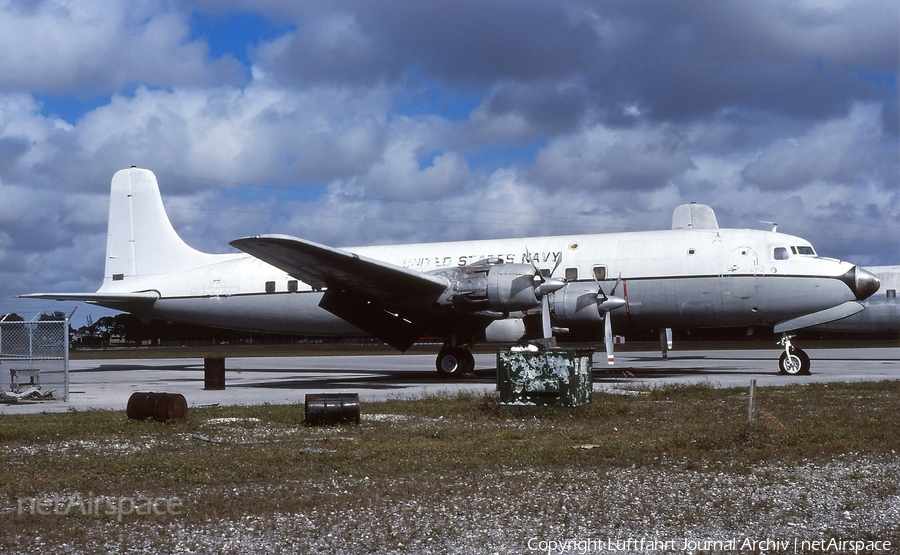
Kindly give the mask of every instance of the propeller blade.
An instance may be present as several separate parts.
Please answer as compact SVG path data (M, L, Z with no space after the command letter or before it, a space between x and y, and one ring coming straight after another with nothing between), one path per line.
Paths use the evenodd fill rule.
M526 246L526 257L532 265L534 268L536 272L536 276L540 276L543 277L534 259L531 257L529 249Z
M549 297L545 295L542 300L542 320L543 338L548 338L552 337L552 331L550 317Z
M614 295L622 279L620 273L609 295L603 291L600 281L594 275L594 280L598 287L597 300L597 306L598 310L602 315L604 320L605 342L608 364L613 366L614 362L614 344L611 319L610 311L623 307L626 303L625 299Z
M560 252L558 256L556 258L554 266L550 273L550 276L552 276L558 268L560 265L562 261L562 253Z
M607 360L609 365L614 365L614 347L611 320L611 316L609 312L607 312L604 317L605 337L605 344L607 355Z
M622 281L621 272L620 272L614 285L610 293L610 296L615 296L615 293L619 285Z
M549 294L559 290L567 285L566 281L551 277L562 262L562 255L556 256L555 265L548 275L544 275L538 267L536 261L530 256L530 252L526 247L526 257L531 263L535 270L534 280L539 283L534 288L535 295L541 299L542 324L543 338L549 338L553 337L549 301Z

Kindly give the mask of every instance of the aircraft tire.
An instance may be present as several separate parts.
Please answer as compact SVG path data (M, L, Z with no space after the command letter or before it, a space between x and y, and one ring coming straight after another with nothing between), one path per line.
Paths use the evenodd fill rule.
M802 349L792 348L790 360L789 360L786 352L782 352L779 361L780 374L793 375L810 375L810 371L811 363L808 355Z
M436 368L439 374L443 376L457 377L474 372L474 357L471 352L464 348L454 347L442 349L439 353L436 360Z

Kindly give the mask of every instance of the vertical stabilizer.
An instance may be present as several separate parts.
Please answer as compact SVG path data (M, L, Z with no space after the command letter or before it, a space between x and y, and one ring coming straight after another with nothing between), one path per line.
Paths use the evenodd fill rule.
M149 170L134 167L118 171L113 177L110 195L107 252L104 276L104 283L127 281L129 277L165 274L198 266L211 261L214 256L193 249L182 240L172 226L164 208L155 175Z

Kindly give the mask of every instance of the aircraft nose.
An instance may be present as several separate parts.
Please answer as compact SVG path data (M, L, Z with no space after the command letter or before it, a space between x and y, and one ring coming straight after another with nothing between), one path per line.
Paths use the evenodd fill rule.
M855 267L856 270L855 283L851 288L856 296L857 300L862 300L867 298L876 292L880 288L881 282L875 275L868 271L859 267Z

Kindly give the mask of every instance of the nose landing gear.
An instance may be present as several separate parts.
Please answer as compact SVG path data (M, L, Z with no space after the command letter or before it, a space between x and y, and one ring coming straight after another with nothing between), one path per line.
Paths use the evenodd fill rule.
M794 347L790 341L795 335L784 334L777 344L784 347L779 360L779 374L792 375L810 375L810 358L802 349Z

